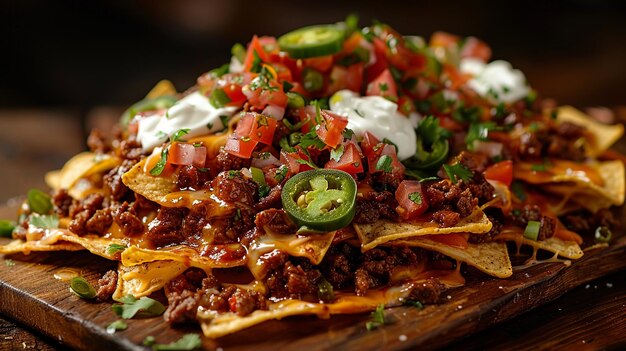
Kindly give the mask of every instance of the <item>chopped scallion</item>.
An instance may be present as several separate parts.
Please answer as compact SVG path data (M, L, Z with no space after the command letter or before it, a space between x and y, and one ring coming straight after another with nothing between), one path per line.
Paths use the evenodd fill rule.
M526 228L525 228L523 236L528 239L535 241L537 241L539 234L541 226L541 223L538 221L528 221Z
M70 283L70 290L75 294L80 297L84 299L92 299L96 297L96 292L94 288L82 277L74 277Z

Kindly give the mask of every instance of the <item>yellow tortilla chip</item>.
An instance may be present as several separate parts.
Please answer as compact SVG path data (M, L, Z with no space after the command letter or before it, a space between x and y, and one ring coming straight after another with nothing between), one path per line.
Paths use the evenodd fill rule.
M76 251L85 250L82 246L74 243L59 241L52 244L37 242L39 241L32 241L12 240L9 244L0 246L0 254L11 254L22 253L27 255L31 252L58 251Z
M514 241L521 245L522 244L529 245L536 249L542 249L559 255L560 256L571 259L577 259L583 257L583 251L577 243L573 241L565 241L555 237L552 237L542 241L537 241L528 239L523 236L523 231L519 228L505 228L493 239L500 241Z
M154 99L162 96L166 96L170 95L173 96L177 94L177 92L172 82L168 80L161 80L152 88L146 96L146 98L150 99Z
M80 179L91 175L109 170L120 164L120 159L106 154L97 154L90 152L82 152L73 157L65 164L61 170L52 172L46 175L46 181L49 186L56 190L63 188L69 189Z
M624 127L622 124L608 125L596 121L582 112L570 106L564 106L557 109L557 123L570 122L585 128L586 131L594 137L589 141L586 155L593 158L598 156L610 148L613 144L619 140L624 133Z
M578 204L585 206L592 206L596 208L605 208L611 205L620 205L624 203L626 188L626 175L623 161L615 160L586 164L580 167L573 166L573 162L560 160L551 160L551 166L547 168L545 172L538 172L532 171L532 164L522 164L516 165L514 174L516 178L531 184L541 184L547 190L565 196L571 196L573 201L577 197L573 194L589 195L584 201ZM594 174L584 172L586 168L592 170ZM592 201L586 200L595 197Z
M124 266L121 262L118 266L118 281L116 289L113 295L113 300L118 300L123 297L130 294L137 298L148 295L162 288L170 281L184 272L189 267L182 262L172 261L155 261L153 262L148 262L130 267Z
M127 172L122 177L123 183L136 193L143 196L149 200L161 204L168 202L166 196L176 190L176 179L168 177L156 177L146 173L144 170L145 159L135 165Z
M279 320L286 317L300 315L316 315L321 318L327 318L332 314L343 314L360 313L373 310L379 305L392 306L400 305L404 299L409 297L413 288L423 281L412 281L382 290L371 290L364 296L357 296L353 294L337 294L335 302L326 304L314 303L297 300L285 300L270 304L267 310L257 310L246 316L242 317L233 312L221 313L199 307L197 317L200 322L204 335L209 338L218 338L253 326L269 320Z
M391 241L426 235L461 233L487 233L492 228L492 224L482 210L477 210L471 215L462 220L455 227L441 228L435 223L428 221L419 222L415 221L404 222L380 221L370 224L354 224L355 229L361 241L362 252L364 252L377 246Z
M512 274L512 268L506 244L501 242L493 242L474 244L468 242L468 247L464 249L447 245L434 241L422 236L413 238L409 240L400 240L387 243L389 245L398 245L415 247L419 247L441 253L452 258L466 263L478 269L487 274L500 278L509 278Z
M264 271L265 265L259 263L261 256L274 250L281 250L291 256L308 258L312 264L316 265L320 264L323 259L325 254L331 245L336 232L335 231L321 234L303 235L292 234L288 235L272 233L266 230L266 233L256 238L248 247L248 267L256 279L260 280L264 277L266 272Z
M182 246L176 246L164 248L158 250L146 249L133 246L129 247L122 252L121 257L122 264L129 267L157 261L173 261L183 263L187 266L196 267L208 271L212 268L225 268L245 265L247 261L245 255L245 251L243 251L240 259L235 259L226 261L219 258L239 249L246 250L239 244L230 244L228 245L215 245L211 253L206 256L202 256L195 250L189 247Z

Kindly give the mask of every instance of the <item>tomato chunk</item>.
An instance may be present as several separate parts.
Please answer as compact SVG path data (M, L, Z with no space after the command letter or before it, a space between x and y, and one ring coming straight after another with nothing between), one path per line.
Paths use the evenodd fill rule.
M324 168L341 170L353 175L364 172L364 168L362 163L361 156L358 150L357 146L352 143L347 143L344 147L344 151L338 161L332 159L326 163Z
M323 122L322 124L316 127L316 133L319 137L324 143L332 148L337 147L343 140L343 133L348 123L348 119L344 117L329 111L325 110L321 110L320 112Z
M385 69L381 74L376 77L373 81L368 84L367 89L366 96L380 96L392 99L395 101L398 97L396 84L391 73L389 69Z
M409 219L417 217L425 212L428 208L428 202L423 190L420 182L416 180L404 180L399 185L395 193L395 197L399 204L399 206L396 210L403 219Z
M511 160L506 160L497 163L488 167L484 172L484 176L486 179L498 181L510 186L512 182L513 176L513 164Z
M239 137L235 132L228 137L224 150L232 155L237 156L243 158L250 158L255 148L258 144L258 142L245 137Z
M189 165L193 163L195 156L195 147L190 144L174 142L170 146L168 152L168 160L171 164L180 165Z
M252 112L248 112L243 115L238 123L235 133L238 136L245 139L247 138L253 141L259 142L267 145L272 143L274 133L277 126L277 120L273 118Z

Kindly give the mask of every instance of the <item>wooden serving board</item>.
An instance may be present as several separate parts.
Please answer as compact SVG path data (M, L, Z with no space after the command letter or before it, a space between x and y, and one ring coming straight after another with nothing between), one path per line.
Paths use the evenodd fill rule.
M556 298L575 287L600 277L626 268L626 237L622 236L614 241L611 247L586 252L584 257L568 266L562 263L543 263L519 270L509 279L494 279L478 274L470 274L465 287L449 291L444 298L444 303L419 310L412 307L399 307L386 310L385 315L389 323L382 328L368 332L364 325L370 318L368 314L334 316L327 321L313 317L294 317L279 321L272 321L217 340L202 339L205 349L210 350L220 347L226 350L308 350L341 349L375 350L382 349L396 350L409 348L434 349L504 321ZM199 328L170 328L161 317L127 320L128 329L111 335L106 333L106 326L119 318L110 310L111 303L93 303L82 300L69 292L68 283L55 278L53 274L68 268L80 271L83 276L94 283L106 270L116 267L114 263L85 252L56 252L6 256L14 265L0 264L0 312L66 345L83 350L147 350L141 344L146 336L154 336L159 343L171 342L190 332L200 333ZM14 217L14 209L3 207L0 211L0 218Z

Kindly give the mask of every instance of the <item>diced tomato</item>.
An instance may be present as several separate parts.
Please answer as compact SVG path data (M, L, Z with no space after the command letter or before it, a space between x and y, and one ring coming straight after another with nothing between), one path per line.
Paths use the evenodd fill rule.
M368 131L366 131L363 136L363 139L361 143L361 147L365 156L369 158L371 156L376 156L374 153L379 149L374 149L380 144L380 140L376 138L373 134Z
M368 162L368 173L374 173L382 171L380 170L376 170L376 166L381 156L384 155L391 157L392 161L391 165L392 169L391 173L399 175L403 177L405 172L405 167L399 160L394 146L380 142L374 135L369 132L366 132L361 143L362 151Z
M343 46L341 53L351 53L359 47L361 42L363 38L359 31L357 31L353 33L344 41Z
M259 142L267 145L272 143L274 133L277 126L277 121L276 119L252 112L248 112L243 115L237 125L235 132L236 135L243 138L248 138L253 141Z
M398 98L398 111L404 115L407 116L416 110L415 105L412 100L408 96L404 95Z
M270 58L272 54L275 54L279 52L279 47L276 38L271 36L263 36L258 38L258 41L261 47L266 54L268 59L263 61L269 62L269 58Z
M367 82L378 76L386 69L388 69L388 62L386 56L386 45L382 39L375 37L373 39L375 60L373 64L368 66L366 69Z
M479 59L486 63L490 60L492 52L490 47L484 42L477 38L473 37L468 37L465 41L461 50L461 57L463 58L470 57Z
M416 180L404 180L399 185L395 193L395 197L399 204L399 206L396 210L403 219L409 219L418 217L426 211L428 207L428 202L423 190L420 182Z
M294 175L300 172L313 169L313 168L306 164L300 163L299 164L298 160L308 160L308 157L300 150L293 152L287 152L283 149L280 154L280 161L284 164L289 168L289 174Z
M320 72L325 72L329 70L332 66L333 62L333 55L328 55L326 56L321 56L307 59L303 59L303 63L305 67L310 67Z
M424 236L429 239L449 246L458 248L463 249L467 249L468 245L467 239L464 235L458 234L452 233L454 234L446 234L430 235Z
M258 143L258 141L252 140L248 137L239 137L236 133L232 133L228 138L224 147L225 151L235 156L242 158L250 158L254 150Z
M179 165L189 165L193 163L195 155L195 147L191 144L182 143L178 142L174 142L169 146L168 153L168 162L172 164Z
M371 82L368 84L367 89L366 96L381 96L395 100L397 100L397 91L396 84L391 73L388 68L384 70L384 71Z
M504 160L488 167L484 172L484 177L489 180L495 180L503 183L510 187L513 177L513 164L511 160Z
M236 313L237 311L237 296L233 294L228 300L228 304L231 312Z
M430 46L435 47L447 47L451 45L456 44L460 41L460 37L441 31L436 31L431 37L430 42Z
M291 70L285 65L280 63L272 63L271 65L276 73L277 77L277 80L280 82L285 81L289 81L290 83L293 79Z
M277 81L272 80L269 84L272 89L262 88L260 87L254 90L250 90L250 85L245 86L243 90L242 90L247 97L250 104L259 109L263 109L266 105L271 104L283 107L287 105L288 100L287 95L283 92L282 87Z
M350 142L344 145L344 151L338 161L332 159L326 163L324 168L335 169L344 171L353 175L364 172L364 168L362 162L361 156L356 145Z
M246 101L246 96L242 92L242 88L239 84L230 83L223 87L224 91L230 100L229 105L234 106L238 106L242 104Z
M348 119L344 117L329 111L325 110L321 110L320 112L323 120L322 124L316 127L316 133L319 137L324 143L332 148L337 147L343 140L343 133L348 123Z
M250 43L248 47L247 53L244 62L244 71L250 72L253 66L256 57L258 57L264 62L269 62L269 56L263 47L258 37L255 35Z
M333 66L330 76L328 87L327 85L326 95L331 95L336 92L343 89L348 89L358 93L360 92L363 80L364 63L358 63L347 67L337 65Z
M195 151L194 158L192 164L196 167L200 168L204 168L205 166L207 154L207 148L203 146L198 146L200 147L195 147Z

